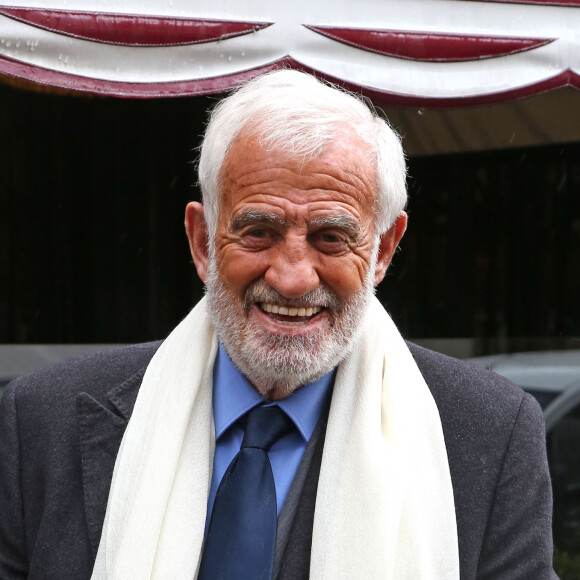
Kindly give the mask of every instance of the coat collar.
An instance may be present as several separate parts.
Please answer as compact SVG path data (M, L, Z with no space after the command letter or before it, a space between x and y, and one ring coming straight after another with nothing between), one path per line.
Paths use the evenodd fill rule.
M103 524L114 466L118 450L129 419L131 415L146 368L145 366L128 379L110 389L106 394L102 403L86 392L80 392L77 396L77 416L79 432L82 475L86 518L90 545L94 556L96 556Z

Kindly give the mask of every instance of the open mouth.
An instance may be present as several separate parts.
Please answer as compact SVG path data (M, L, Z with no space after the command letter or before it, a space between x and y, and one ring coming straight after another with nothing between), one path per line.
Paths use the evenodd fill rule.
M281 322L305 322L311 320L324 308L320 306L296 307L292 306L287 306L264 302L258 304L262 311L268 314L272 318Z

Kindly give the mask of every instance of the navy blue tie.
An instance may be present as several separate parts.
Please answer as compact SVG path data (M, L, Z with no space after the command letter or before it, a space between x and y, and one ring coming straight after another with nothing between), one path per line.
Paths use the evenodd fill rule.
M217 490L201 562L198 580L271 580L276 536L277 514L276 493L272 470L267 452L274 443L293 428L293 424L286 414L277 406L258 406L247 414L245 432L241 448L228 467Z

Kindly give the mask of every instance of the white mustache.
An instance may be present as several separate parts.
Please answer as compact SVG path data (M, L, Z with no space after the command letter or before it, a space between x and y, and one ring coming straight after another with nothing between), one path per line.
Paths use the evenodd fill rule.
M314 307L319 306L324 308L328 308L336 312L340 311L340 300L333 291L327 288L322 284L317 288L311 291L299 298L286 298L270 286L262 279L260 279L250 285L246 290L244 294L244 308L247 312L253 303L264 302L292 307Z

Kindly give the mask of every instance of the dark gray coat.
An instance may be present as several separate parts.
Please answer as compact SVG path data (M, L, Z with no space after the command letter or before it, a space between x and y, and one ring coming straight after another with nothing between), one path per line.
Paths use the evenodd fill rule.
M23 578L50 580L82 580L90 577L100 535L115 458L146 367L160 343L153 343L118 349L70 362L62 363L17 380L7 388L0 406L0 580ZM443 426L455 497L462 579L555 579L551 566L551 488L546 458L543 421L538 404L514 385L495 374L410 344L412 353L437 403ZM287 530L288 543L277 551L280 580L308 578L313 515L324 434L312 446L309 460Z

